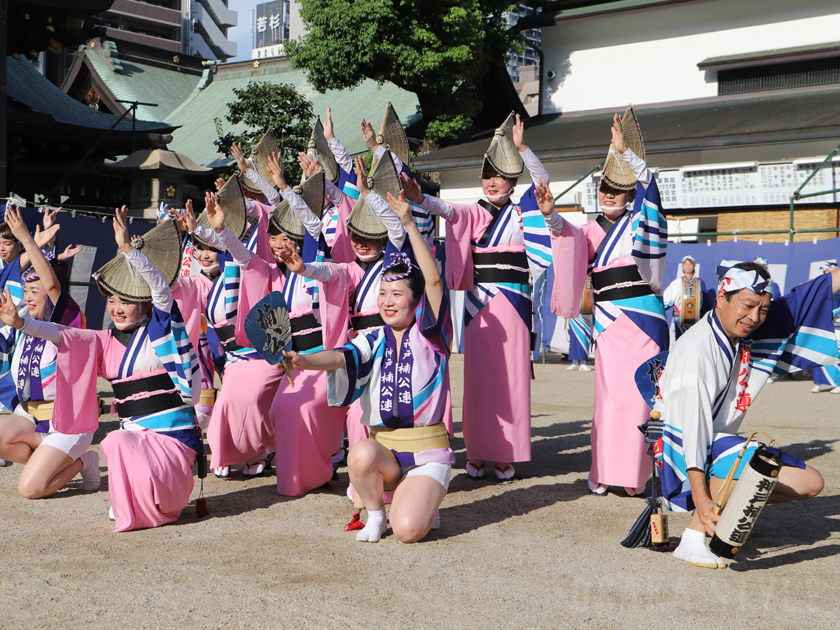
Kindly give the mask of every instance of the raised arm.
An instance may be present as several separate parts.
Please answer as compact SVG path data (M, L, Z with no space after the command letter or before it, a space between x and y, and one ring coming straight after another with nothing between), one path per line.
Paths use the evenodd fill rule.
M43 254L28 230L17 207L11 205L6 212L6 221L15 237L19 240L24 247L32 266L39 277L43 288L54 305L57 301L61 292L61 287L52 267ZM57 224L52 225L41 234L46 238L52 238L61 226Z
M433 315L437 321L443 296L443 287L437 265L425 240L416 225L413 218L410 205L406 199L404 191L400 191L398 198L388 193L388 202L394 212L400 219L408 235L416 261L424 276L426 301Z
M389 241L401 250L406 237L406 231L400 219L382 197L368 187L365 171L365 160L360 156L355 159L354 166L357 177L357 186L361 195L365 197L366 202L373 212L380 218L387 228Z
M269 170L276 184L280 190L281 197L287 201L297 217L304 225L311 236L316 239L321 235L322 223L318 217L294 191L286 182L284 175L282 164L282 156L281 152L276 152L271 155L268 160L269 164Z
M621 125L621 119L619 115L615 113L611 129L612 137L612 142L616 150L630 167L637 180L646 188L652 180L653 176L652 172L648 169L645 161L643 160L627 147L623 131Z
M172 291L162 274L146 256L132 246L128 234L127 209L125 205L121 209L116 209L113 221L115 240L120 250L129 262L143 277L150 286L153 305L160 310L167 313L171 312L173 301Z
M324 128L324 135L335 158L340 168L346 173L351 173L353 166L352 160L343 144L334 136L334 128L331 116L331 108L328 106L327 111L326 119L323 124Z
M524 164L528 169L532 180L535 184L540 181L550 182L550 178L548 173L540 161L536 156L524 142L524 124L517 115L515 124L513 128L512 139L523 160Z
M34 337L45 339L55 344L60 343L60 325L47 321L42 321L29 318L25 319L21 318L11 298L10 293L7 287L4 294L0 292L0 319L5 324L21 331Z
M275 206L280 202L280 198L275 188L270 185L259 173L255 168L251 168L241 149L241 143L233 143L231 147L231 152L241 172L265 195L268 205Z
M213 233L220 245L220 249L223 249L229 252L233 258L235 263L243 267L248 265L251 260L252 254L248 249L225 225L225 216L221 207L218 203L215 194L208 194L207 203L207 211L208 221L213 229Z
M536 183L535 192L536 199L541 213L543 214L546 225L553 233L558 235L562 232L564 223L562 218L557 212L555 208L555 200L545 180L540 180Z

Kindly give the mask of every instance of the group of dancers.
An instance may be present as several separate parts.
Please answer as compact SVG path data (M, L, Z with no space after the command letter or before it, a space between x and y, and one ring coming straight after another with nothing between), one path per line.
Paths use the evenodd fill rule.
M603 497L614 486L633 496L643 493L652 471L640 426L650 416L650 404L635 386L635 369L670 346L663 299L667 226L655 179L646 164L640 128L632 108L612 119L611 141L598 193L601 215L580 227L557 214L546 170L524 141L524 124L512 115L495 132L480 172L484 200L457 205L427 194L409 167L408 142L390 105L378 135L364 119L360 130L374 163L352 158L334 134L330 110L316 124L307 150L298 156L305 178L291 186L269 133L246 158L238 144L231 148L240 172L205 195L205 210L197 217L190 202L181 210L169 209L158 226L140 238L129 238L125 207L117 210L112 224L119 255L94 275L114 326L104 331L85 330L83 316L69 295L59 258L73 256L71 247L51 262L44 253L58 228L51 213L33 238L13 207L0 230L3 294L0 298L1 401L12 413L0 419L0 458L25 465L18 484L22 495L33 499L53 493L81 473L85 490L99 488L99 455L90 447L100 414L96 380L109 379L121 428L108 434L100 445L108 470L108 490L116 532L175 522L190 499L196 462L202 477L205 433L212 473L224 479L238 466L245 477L263 474L275 463L278 494L298 497L329 483L343 458L346 432L350 499L367 510L367 522L355 539L377 543L390 525L397 540L414 543L438 526L455 459L449 440L453 433L448 366L452 335L448 291L464 291L464 390L462 421L468 477L509 479L531 455L530 394L534 283L553 264L552 311L572 321L579 318L585 292L593 304L588 330L595 343L595 387L589 491ZM725 262L707 312L674 343L656 403L665 417L663 492L673 508L698 509L675 555L700 566L723 565L705 546L703 536L715 530L707 505L720 488L714 455L723 436L733 438L748 406L770 375L840 361L831 318L831 297L840 285L840 271L807 283L770 305L767 271L755 264ZM245 319L272 292L281 292L288 310L292 343L281 364L271 364L249 340ZM811 497L823 487L820 474L791 457L780 479L777 501ZM435 260L434 216L446 221L444 268ZM532 182L516 202L513 191L527 168ZM199 272L182 276L181 248Z

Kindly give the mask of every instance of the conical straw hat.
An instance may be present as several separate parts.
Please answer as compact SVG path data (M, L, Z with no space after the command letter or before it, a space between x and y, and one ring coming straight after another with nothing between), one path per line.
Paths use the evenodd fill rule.
M368 187L387 201L387 194L391 193L394 197L398 196L401 189L401 183L388 147L386 145L386 150L381 159L372 165L371 171L368 177Z
M262 192L247 176L240 172L237 172L235 176L239 179L240 184L243 190L247 190L249 192L253 194L263 194Z
M389 100L377 137L378 144L389 147L390 151L401 160L403 164L408 165L410 157L410 150L406 134L398 116L391 102ZM373 168L378 160L374 159Z
M163 275L170 287L176 282L180 271L182 248L181 235L174 221L164 221L145 234L132 239L132 246L147 257ZM102 293L108 295L116 295L122 299L133 302L149 302L152 298L151 290L148 284L123 254L119 254L92 275Z
M322 166L328 179L336 185L339 180L339 167L326 139L324 133L323 125L318 117L314 126L307 148L307 154L319 162Z
M364 197L360 195L346 221L346 225L349 230L361 236L374 239L383 238L388 235L388 231L385 225L377 215L372 210L367 203Z
M252 149L250 155L250 160L252 164L257 170L261 177L268 182L274 181L268 171L268 159L272 153L280 151L274 137L273 133L270 129L257 143Z
M325 176L323 170L314 176L304 181L293 189L303 200L309 208L320 218L323 211L324 198ZM299 240L303 239L305 234L305 228L303 224L297 217L288 202L284 200L273 211L270 220L273 225L291 238Z
M238 177L231 177L217 194L217 200L225 215L225 225L239 240L243 237L248 229L247 216L244 197ZM206 210L204 210L196 219L198 224L211 229ZM199 238L193 235L193 237L202 242Z
M512 111L503 124L496 130L490 146L485 154L485 158L482 167L482 173L488 164L495 171L504 177L514 179L519 177L524 172L525 166L517 148L513 142L512 133L515 121L515 115Z
M611 142L605 162L600 185L606 184L620 190L633 190L636 186L636 178L629 166L623 159ZM625 112L621 120L621 124L627 146L631 150L644 161L645 157L644 147L639 124L631 105Z

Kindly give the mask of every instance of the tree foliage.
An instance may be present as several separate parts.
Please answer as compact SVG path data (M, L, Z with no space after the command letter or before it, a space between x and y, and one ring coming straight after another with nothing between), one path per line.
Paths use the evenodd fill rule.
M367 78L383 83L388 81L417 95L427 128L426 135L439 140L454 136L469 125L481 108L469 91L475 79L485 74L492 66L505 64L507 52L522 46L520 36L508 31L504 13L514 6L509 0L301 0L300 13L308 32L298 41L291 42L288 51L295 66L306 70L309 82L319 91L354 88Z
M251 149L265 133L271 130L283 155L284 168L288 181L293 182L302 176L297 160L297 153L305 150L310 136L314 117L312 104L291 85L252 81L243 89L233 88L235 100L227 104L228 112L223 119L231 126L247 125L247 130L237 133L230 131L225 132L221 118L214 119L218 137L215 144L219 152L229 156L231 144L240 141L246 158L250 153Z

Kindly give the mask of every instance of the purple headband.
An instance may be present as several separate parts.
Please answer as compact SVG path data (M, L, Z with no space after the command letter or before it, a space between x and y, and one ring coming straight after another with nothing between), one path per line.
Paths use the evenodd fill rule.
M410 276L413 266L410 258L405 252L395 253L390 253L390 262L387 263L383 269L383 281L395 281L404 279ZM407 266L407 270L404 274L399 274L389 277L384 277L384 273L392 268L401 265Z
M32 282L40 280L39 276L33 267L29 267L28 269L24 271L21 275L21 279L25 282Z

